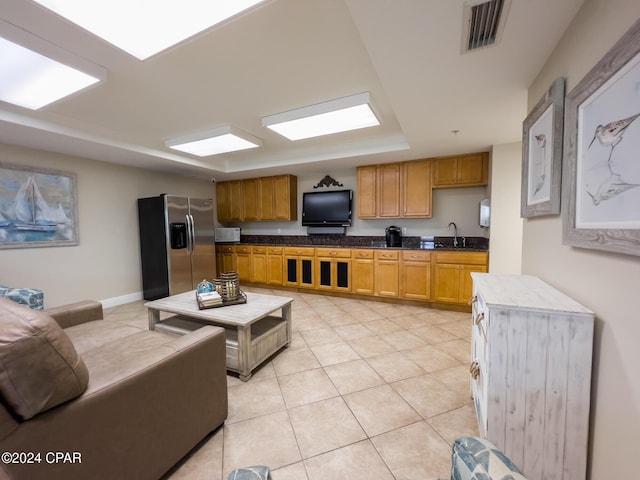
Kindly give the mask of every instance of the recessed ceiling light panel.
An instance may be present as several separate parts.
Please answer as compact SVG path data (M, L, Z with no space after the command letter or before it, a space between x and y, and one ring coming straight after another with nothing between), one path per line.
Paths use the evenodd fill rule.
M243 150L259 147L263 144L260 139L240 130L230 126L225 126L217 129L198 133L166 141L165 145L169 148L202 157Z
M145 59L263 2L266 0L186 0L176 1L104 0L33 0L36 2L141 60Z
M262 118L262 125L292 140L298 140L381 125L375 113L369 92L359 94L329 101L269 116Z

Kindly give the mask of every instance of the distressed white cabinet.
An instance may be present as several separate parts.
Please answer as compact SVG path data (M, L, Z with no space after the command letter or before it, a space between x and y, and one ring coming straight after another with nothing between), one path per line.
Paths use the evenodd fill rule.
M472 342L471 385L481 436L497 444L530 480L583 480L586 476L594 318L591 311L536 277L523 275L495 275L483 273L470 273L473 280L472 315Z

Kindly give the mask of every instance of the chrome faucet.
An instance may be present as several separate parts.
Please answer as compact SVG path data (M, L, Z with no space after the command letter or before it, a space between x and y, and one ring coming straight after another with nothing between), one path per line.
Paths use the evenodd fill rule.
M452 224L454 228L454 235L453 246L456 247L458 246L457 227L457 226L454 222L450 222L448 226L448 231L450 231Z

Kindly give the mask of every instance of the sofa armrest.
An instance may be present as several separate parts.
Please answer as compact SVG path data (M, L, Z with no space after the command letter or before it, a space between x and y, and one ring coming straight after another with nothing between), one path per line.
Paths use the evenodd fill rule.
M57 321L62 328L67 328L76 325L96 320L103 320L103 314L102 303L95 301L86 300L84 301L48 309L44 311Z

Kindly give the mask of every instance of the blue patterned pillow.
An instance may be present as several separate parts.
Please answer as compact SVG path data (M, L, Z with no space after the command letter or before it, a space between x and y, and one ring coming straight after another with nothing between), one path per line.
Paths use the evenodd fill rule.
M456 440L453 446L451 480L527 480L522 473L497 447L487 440L473 437L463 437Z
M242 468L235 470L228 476L228 480L272 480L269 467L263 466L252 466L250 467Z
M44 306L44 295L43 291L39 289L19 288L12 288L0 285L0 297L4 297L27 306L32 309L39 310L43 310Z

